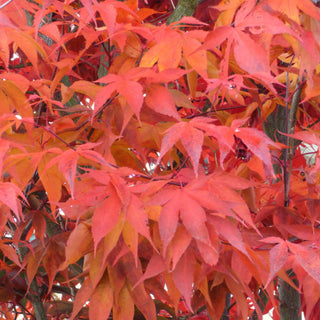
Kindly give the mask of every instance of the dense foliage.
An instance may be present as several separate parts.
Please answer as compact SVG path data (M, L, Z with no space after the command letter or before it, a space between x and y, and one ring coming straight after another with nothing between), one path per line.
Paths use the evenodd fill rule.
M303 311L307 319L320 319L320 199L319 146L320 142L320 10L309 0L221 0L192 1L193 8L183 8L185 1L89 0L10 0L0 6L0 171L0 319L93 319L97 320L164 319L258 319L273 309L273 319L284 319L286 305L298 314ZM179 22L172 13L175 6L185 9Z

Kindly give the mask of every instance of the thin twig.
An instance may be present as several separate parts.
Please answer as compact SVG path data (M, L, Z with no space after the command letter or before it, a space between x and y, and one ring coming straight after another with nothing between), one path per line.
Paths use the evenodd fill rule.
M2 9L12 2L14 0L8 0L8 1L1 5L0 4L0 9Z

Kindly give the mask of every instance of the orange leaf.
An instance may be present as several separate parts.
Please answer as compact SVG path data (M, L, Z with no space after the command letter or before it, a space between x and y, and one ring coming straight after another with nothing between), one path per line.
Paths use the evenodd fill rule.
M138 266L138 233L132 225L127 221L126 220L123 226L122 235L125 243L134 256L135 261L135 265Z
M106 320L109 316L113 303L113 290L107 275L105 275L94 290L90 299L89 312L89 318L99 320Z
M15 213L16 219L18 219L19 220L22 215L21 208L21 206L18 200L18 196L22 197L27 203L27 200L24 195L21 191L15 184L8 182L0 182L0 202L1 202L7 206Z
M65 254L65 261L60 265L59 269L64 270L69 265L75 263L86 254L93 250L93 245L92 236L89 227L83 223L79 223L71 233L69 237L66 245Z
M113 306L113 315L114 319L124 320L125 319L133 319L134 313L134 303L127 285L124 285L120 291L118 296L115 297L115 302Z
M314 18L318 20L320 20L320 14L317 7L310 1L308 0L285 0L278 2L280 1L274 0L268 0L269 5L275 10L280 12L286 14L288 18L289 18L300 24L299 9Z
M90 279L91 278L87 278L81 285L81 287L78 291L75 298L72 313L70 319L71 320L75 319L75 318L80 311L84 305L90 298L92 295L94 291L94 287L93 289Z

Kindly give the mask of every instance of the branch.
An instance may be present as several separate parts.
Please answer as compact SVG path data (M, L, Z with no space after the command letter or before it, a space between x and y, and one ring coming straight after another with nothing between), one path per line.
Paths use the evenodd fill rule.
M1 5L0 4L0 9L2 9L13 1L14 0L8 0L8 1Z
M34 279L31 283L30 288L34 293L35 294L28 293L27 296L28 298L31 302L33 306L34 312L37 320L47 320L47 316L45 311L44 306L38 294L39 290L39 288L36 282L36 279Z
M289 198L290 180L292 165L292 160L294 152L293 138L286 136L286 146L290 149L286 149L284 155L284 194L285 192L284 204L287 208L289 205ZM301 86L299 78L296 85L296 88L291 101L291 107L288 116L288 124L286 130L286 134L293 134L295 131L296 116L298 108L300 102L300 98L302 90L302 84Z

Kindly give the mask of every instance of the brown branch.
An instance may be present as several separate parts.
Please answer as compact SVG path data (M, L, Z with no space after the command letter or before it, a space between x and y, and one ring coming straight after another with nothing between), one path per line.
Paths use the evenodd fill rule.
M285 195L284 200L284 204L287 208L289 206L290 198L289 200L290 179L292 167L292 162L295 148L293 144L294 139L286 135L286 143L287 148L284 154L284 193ZM288 113L288 120L287 118L288 123L286 127L286 134L293 134L295 131L296 116L298 108L300 102L300 98L302 90L299 79L298 78L295 91L292 97L290 110Z

